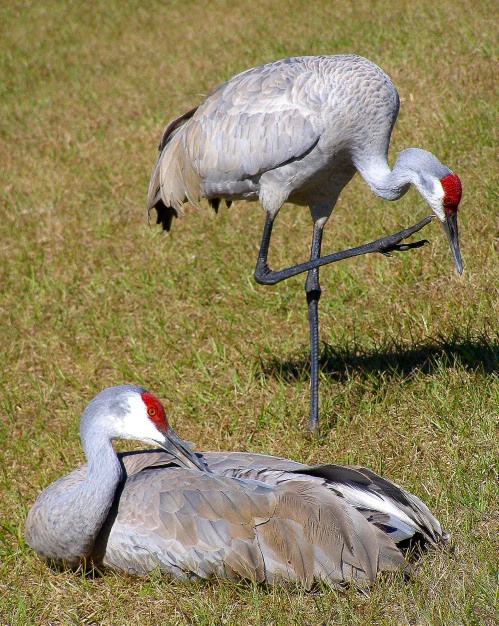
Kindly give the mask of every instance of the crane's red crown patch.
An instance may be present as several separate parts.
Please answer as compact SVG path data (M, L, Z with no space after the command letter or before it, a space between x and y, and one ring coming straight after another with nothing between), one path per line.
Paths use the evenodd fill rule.
M455 214L458 210L458 206L462 196L462 186L459 177L455 174L449 174L449 175L440 180L444 191L444 198L443 200L444 212L449 215Z
M141 396L143 401L146 406L149 419L154 423L158 430L163 431L167 430L168 426L164 409L160 401L153 395L148 392L141 393Z

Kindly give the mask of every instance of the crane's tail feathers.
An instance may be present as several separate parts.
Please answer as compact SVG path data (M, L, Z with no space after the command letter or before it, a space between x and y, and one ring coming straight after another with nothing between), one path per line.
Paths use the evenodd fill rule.
M169 232L171 229L172 222L174 217L178 219L178 212L171 208L166 206L160 198L156 204L148 209L149 216L153 207L157 211L156 224L161 224L162 229Z
M150 217L151 209L155 209L157 213L156 224L161 224L163 230L170 231L173 218L178 218L179 211L164 201L161 187L159 182L160 176L160 169L161 159L158 159L152 174L148 193L148 213Z
M199 209L199 203L202 197L201 179L190 156L185 134L182 130L184 126L195 113L196 107L170 123L163 133L159 146L161 153L155 165L150 182L148 196L148 211L155 207L157 214L157 223L162 225L164 230L170 230L173 218L183 214L181 207L186 201Z
M299 472L323 478L330 489L345 499L346 503L356 509L369 521L380 528L397 543L419 537L433 546L447 544L449 534L443 531L439 522L424 503L416 496L394 483L363 467L348 467L333 465L326 465L310 468Z
M379 528L368 522L364 516L346 503L341 496L308 482L297 480L279 485L277 504L273 517L257 526L257 537L264 558L267 581L271 583L280 578L300 581L308 590L317 579L330 584L349 582L373 582L381 571L409 572L411 567L393 541Z
M198 107L194 107L184 114L175 119L168 124L163 132L158 148L160 154L164 149L167 144L170 140L174 132L189 120L194 114L197 110Z

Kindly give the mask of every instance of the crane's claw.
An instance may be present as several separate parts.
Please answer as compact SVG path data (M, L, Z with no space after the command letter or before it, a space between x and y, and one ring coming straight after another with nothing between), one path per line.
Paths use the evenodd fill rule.
M388 257L392 257L391 252L396 251L406 251L415 248L419 248L427 244L429 244L429 240L425 239L420 241L403 244L395 244L388 247L381 251L382 254Z

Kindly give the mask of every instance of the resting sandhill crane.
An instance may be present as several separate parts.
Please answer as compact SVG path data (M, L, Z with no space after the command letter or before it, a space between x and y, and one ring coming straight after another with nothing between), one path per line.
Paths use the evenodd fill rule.
M401 241L422 228L432 218L427 218L415 226L367 245L320 258L323 229L343 189L358 171L376 196L395 201L407 192L411 184L415 186L444 226L457 270L462 273L462 262L458 239L457 211L461 196L461 184L457 175L424 150L412 148L402 152L391 171L387 162L390 137L399 109L399 99L396 89L386 74L372 62L354 55L288 58L251 69L236 76L216 89L198 108L192 109L169 124L164 132L159 146L160 154L152 175L149 189L148 206L157 210L157 221L168 231L186 201L197 207L203 196L217 210L221 200L259 200L266 211L266 221L254 276L259 284L273 284L302 272L308 272L305 288L309 310L311 377L311 406L309 428L314 431L318 423L318 304L320 298L319 267L349 257L372 252L386 253L417 247L425 242L399 245ZM313 224L310 261L279 271L269 270L267 258L273 223L280 208L287 201L310 208Z
M395 543L415 537L434 545L446 543L446 535L426 506L415 496L367 469L329 465L313 467L271 456L243 453L208 453L197 456L170 428L160 401L140 386L119 386L104 390L86 407L81 420L81 439L88 463L58 480L42 492L27 516L26 529L27 543L45 560L62 566L101 565L136 575L145 575L157 568L176 579L205 578L214 575L233 579L246 578L259 582L298 581L308 589L317 579L329 583L373 581L379 571L406 571L410 566ZM165 451L145 451L116 455L111 439L135 439L162 447Z

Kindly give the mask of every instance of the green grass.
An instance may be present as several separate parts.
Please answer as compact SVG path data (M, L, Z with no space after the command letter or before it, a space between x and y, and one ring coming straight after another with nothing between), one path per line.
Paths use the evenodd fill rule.
M497 621L499 541L498 461L499 457L498 212L495 162L497 10L492 2L369 2L365 0L329 2L266 0L253 4L216 0L212 2L111 2L4 2L0 9L1 48L0 103L0 208L2 219L0 279L0 368L0 624L203 624L488 625ZM141 581L109 572L96 578L48 569L23 542L24 519L40 490L84 460L77 428L83 407L103 387L124 382L141 383L162 398L176 430L200 449L227 449L266 452L310 462L359 463L371 467L423 497L452 535L452 551L425 554L409 582L393 576L379 580L371 591L276 589L219 581L187 586L156 576ZM322 350L321 405L322 438L309 438L304 431L309 411L307 322L302 276L270 289L257 286L252 277L264 217L257 205L238 204L219 213L189 209L167 237L148 225L144 202L159 137L166 122L193 106L219 83L249 66L287 56L355 52L376 61L395 81L403 103L389 159L409 145L427 148L460 174L465 188L459 222L466 274L456 276L442 229L433 223L424 230L432 245L391 259L376 256L354 259L322 270L321 330ZM415 190L394 205L374 198L361 180L356 178L343 194L326 230L324 253L364 242L413 224L428 212ZM280 214L271 248L271 267L284 267L308 256L310 219L305 210L287 205Z

